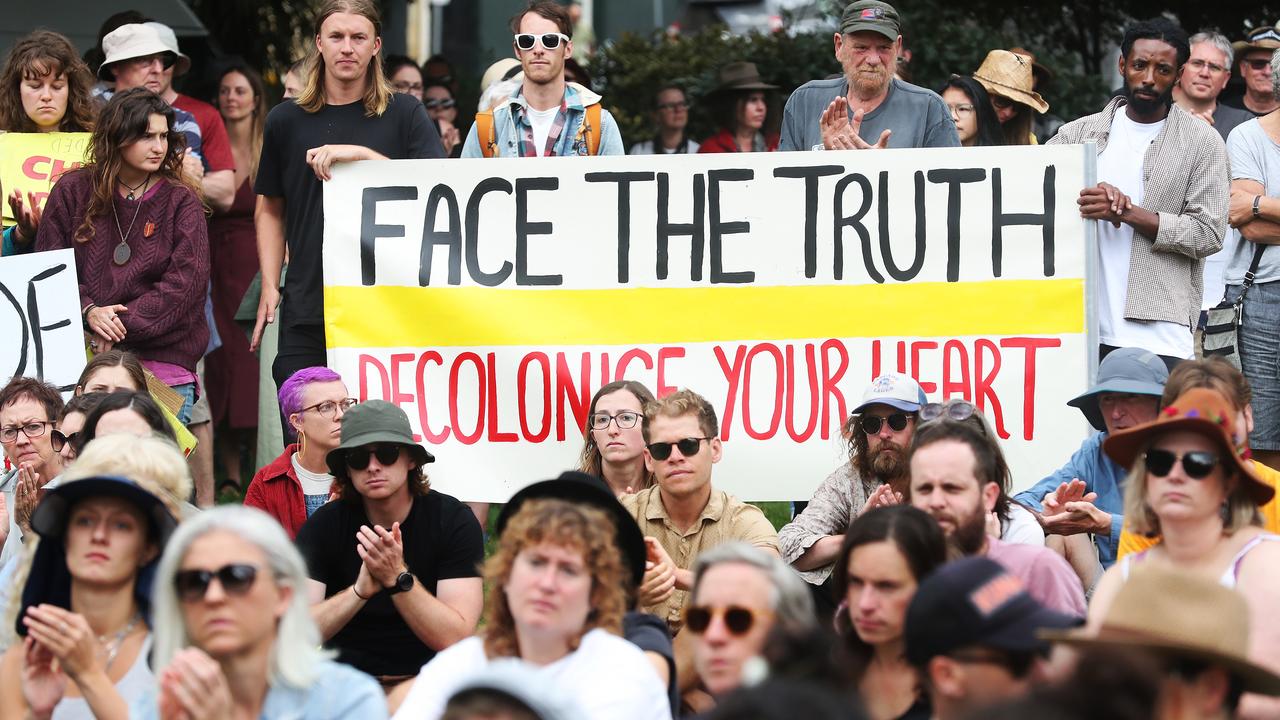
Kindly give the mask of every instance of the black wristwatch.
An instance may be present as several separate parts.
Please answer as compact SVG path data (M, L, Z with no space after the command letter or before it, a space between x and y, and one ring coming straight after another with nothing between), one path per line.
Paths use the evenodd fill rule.
M388 595L393 595L411 590L414 584L415 580L414 576L406 570L398 575L393 585L387 589Z

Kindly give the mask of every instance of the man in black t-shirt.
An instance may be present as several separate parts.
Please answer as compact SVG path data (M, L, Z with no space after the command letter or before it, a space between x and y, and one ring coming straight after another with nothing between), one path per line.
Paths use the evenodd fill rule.
M265 325L274 321L280 304L279 350L272 369L277 386L299 369L327 364L323 304L322 242L324 223L322 182L328 180L334 163L364 160L445 157L440 139L420 100L393 92L384 75L379 57L381 23L373 2L359 12L334 11L320 16L316 27L317 52L304 67L304 87L294 102L285 102L272 109L267 118L255 189L260 198L255 217L263 285L251 347L257 349ZM289 276L281 304L280 280L287 242L290 263Z
M312 583L313 615L327 646L339 652L338 658L389 685L415 675L439 651L474 632L482 607L482 583L478 570L483 558L483 535L471 511L456 499L431 489L421 469L435 458L413 439L408 419L401 409L380 399L354 406L342 417L341 444L326 457L339 488L340 499L318 509L301 528L295 540L307 562Z

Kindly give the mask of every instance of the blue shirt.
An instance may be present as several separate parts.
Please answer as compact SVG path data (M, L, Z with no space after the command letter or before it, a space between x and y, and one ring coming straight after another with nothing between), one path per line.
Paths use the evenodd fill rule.
M385 696L377 682L367 675L349 666L324 659L317 665L315 679L308 688L297 688L281 685L271 685L265 698L260 718L264 720L385 720L388 716ZM137 720L158 720L157 692L153 690L133 705L129 716Z
M1085 482L1087 492L1098 493L1094 505L1103 511L1111 514L1111 532L1109 536L1095 535L1094 540L1102 567L1107 569L1115 562L1123 520L1124 486L1127 470L1106 456L1102 450L1102 443L1107 437L1106 433L1096 433L1085 441L1064 466L1032 487L1015 495L1014 500L1038 511L1043 509L1041 502L1045 495L1055 490L1063 483L1068 483L1077 478Z

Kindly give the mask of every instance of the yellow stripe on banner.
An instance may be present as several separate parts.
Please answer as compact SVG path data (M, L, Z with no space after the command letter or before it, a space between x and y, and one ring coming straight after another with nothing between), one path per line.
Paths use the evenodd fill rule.
M735 286L582 290L508 289L466 287L326 286L327 347L399 347L665 344L743 340L906 336L1029 335L1084 333L1083 279L1049 280L999 280L980 282L794 286Z

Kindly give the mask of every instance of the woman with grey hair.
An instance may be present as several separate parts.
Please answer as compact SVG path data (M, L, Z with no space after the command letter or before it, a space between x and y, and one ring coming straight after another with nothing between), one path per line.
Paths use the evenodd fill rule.
M753 668L761 666L763 661L757 660L771 631L777 628L784 632L801 632L812 628L816 622L812 597L805 582L779 557L743 543L735 542L720 545L700 555L695 565L690 604L685 609L685 629L694 636L694 666L703 684L713 697L722 697L745 683Z
M306 587L307 574L304 561L276 520L256 509L223 505L187 521L172 537L158 567L154 598L155 636L152 666L161 668L157 691L134 706L131 718L289 717L316 720L327 718L386 718L386 704L378 684L361 672L329 660L320 648L320 636L310 616Z

